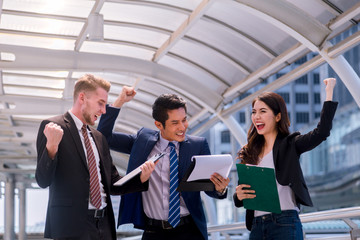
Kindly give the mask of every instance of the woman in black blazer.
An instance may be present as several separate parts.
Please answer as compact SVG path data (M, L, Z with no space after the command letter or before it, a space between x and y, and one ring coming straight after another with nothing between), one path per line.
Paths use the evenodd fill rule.
M319 123L315 129L306 134L302 135L298 132L290 134L288 129L290 124L285 103L281 96L275 93L265 92L255 99L252 104L252 123L248 132L248 143L239 151L238 156L242 164L250 164L265 167L274 168L282 213L278 214L266 212L250 210L246 210L246 227L251 231L250 236L250 240L257 239L303 239L302 226L298 215L300 204L308 206L312 206L312 202L301 169L299 159L301 154L316 147L329 136L332 125L332 121L337 107L337 102L332 102L333 92L336 81L333 77L324 80L325 85L326 97L321 114ZM256 197L255 191L251 189L250 185L241 184L236 187L236 192L233 197L236 208L243 206L243 199L250 199Z

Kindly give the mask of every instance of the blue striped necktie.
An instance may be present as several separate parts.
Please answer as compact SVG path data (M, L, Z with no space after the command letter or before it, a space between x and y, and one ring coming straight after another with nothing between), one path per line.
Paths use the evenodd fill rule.
M171 225L171 226L175 228L179 223L180 221L180 196L178 191L176 190L178 186L178 157L176 152L175 145L171 142L169 142L170 152L170 179L169 200L169 214L168 221Z

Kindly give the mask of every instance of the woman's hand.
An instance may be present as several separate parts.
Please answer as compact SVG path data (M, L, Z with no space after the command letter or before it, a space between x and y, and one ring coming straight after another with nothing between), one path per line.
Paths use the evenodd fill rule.
M333 97L333 91L336 84L336 79L334 78L328 78L324 79L324 82L326 86L325 90L326 92L326 96L325 101L332 101Z
M252 199L256 197L255 192L255 190L251 190L250 187L252 186L244 184L241 184L236 187L236 192L237 198L241 201L245 199Z

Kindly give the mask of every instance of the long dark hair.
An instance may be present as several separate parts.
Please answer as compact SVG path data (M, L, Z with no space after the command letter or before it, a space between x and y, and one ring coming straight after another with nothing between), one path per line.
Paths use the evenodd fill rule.
M285 102L282 97L278 94L271 92L264 92L252 101L252 106L253 108L256 101L262 101L271 109L275 116L279 113L281 114L281 118L279 122L278 122L276 126L279 134L281 134L285 136L289 135L289 129L290 123ZM242 163L248 164L252 164L256 165L258 163L258 159L261 152L265 143L264 135L259 135L253 123L252 122L248 132L248 136L247 138L248 142L238 153L238 159L240 159Z

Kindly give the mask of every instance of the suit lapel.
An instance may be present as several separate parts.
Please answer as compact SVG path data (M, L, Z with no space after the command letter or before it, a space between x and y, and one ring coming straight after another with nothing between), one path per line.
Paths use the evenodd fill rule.
M273 156L274 166L276 166L278 153L280 145L281 139L282 138L280 134L278 134L275 140L275 142L273 148Z
M137 147L133 149L130 155L130 159L127 170L127 174L139 166L146 161L159 138L159 132L154 133L156 134L149 134L145 135L143 139L147 139L145 140L139 144L135 145Z
M144 148L144 155L142 155L146 158L148 157L155 145L159 139L159 132L156 132L156 134L150 136L147 141ZM145 160L146 162L146 159Z
M190 147L191 147L187 138L187 136L184 141L179 143L180 144L179 147L179 179L181 180L186 172L191 162L191 161L188 160L190 156L189 157L190 151Z
M64 115L64 120L66 125L75 144L77 150L80 156L82 161L86 168L88 168L88 164L87 163L85 154L84 150L79 134L78 130L71 116L67 111Z

